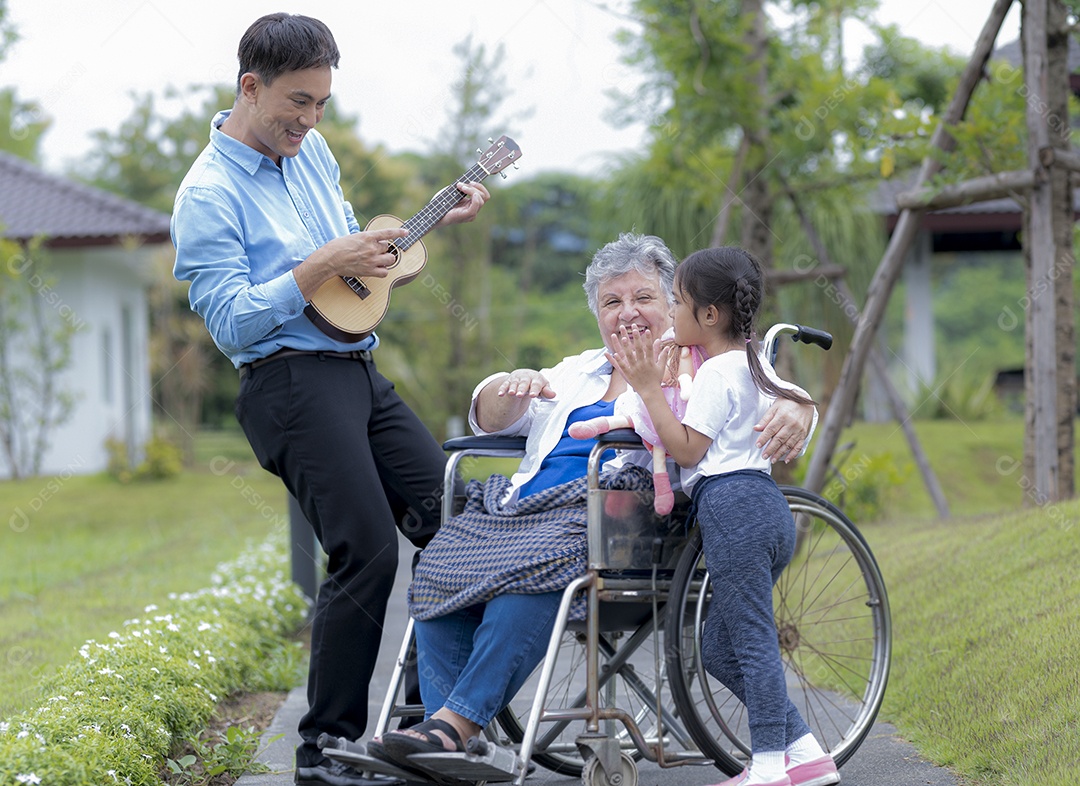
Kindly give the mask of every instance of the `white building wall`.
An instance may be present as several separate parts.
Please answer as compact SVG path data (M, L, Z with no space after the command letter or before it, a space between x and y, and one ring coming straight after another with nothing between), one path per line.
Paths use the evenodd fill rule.
M125 250L114 246L99 249L51 250L51 270L56 280L46 299L49 315L79 327L72 339L71 367L58 378L58 388L75 395L75 406L69 419L51 431L41 470L43 476L95 473L106 469L108 462L107 439L116 438L128 443L130 456L138 460L151 434L151 389L149 359L149 319L147 294L152 262L150 249ZM0 456L0 477L11 477L6 460Z

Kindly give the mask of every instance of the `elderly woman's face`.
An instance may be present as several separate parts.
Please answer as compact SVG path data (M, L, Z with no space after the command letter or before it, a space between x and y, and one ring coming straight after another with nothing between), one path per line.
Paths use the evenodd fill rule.
M601 283L598 292L599 329L606 347L612 348L612 333L618 335L620 327L635 325L650 329L654 338L659 338L671 325L671 306L665 296L657 273L647 276L635 271L631 271Z

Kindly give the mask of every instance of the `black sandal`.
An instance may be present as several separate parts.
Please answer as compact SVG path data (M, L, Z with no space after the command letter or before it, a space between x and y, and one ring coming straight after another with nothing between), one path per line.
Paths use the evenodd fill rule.
M420 734L422 739L400 731L392 731L383 734L381 738L382 753L399 763L407 763L410 755L420 753L434 753L465 752L465 748L456 729L444 720L432 718L408 728L408 731ZM435 730L445 734L454 747L453 751L447 750L442 739L436 735Z

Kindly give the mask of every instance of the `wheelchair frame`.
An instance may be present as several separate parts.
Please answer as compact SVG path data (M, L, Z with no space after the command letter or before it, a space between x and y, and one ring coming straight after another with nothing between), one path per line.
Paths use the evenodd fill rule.
M626 554L605 540L605 494L599 485L601 457L607 450L641 450L641 441L634 432L625 429L600 436L589 457L588 570L565 589L523 729L515 707L505 708L485 732L489 741L518 743L514 780L523 786L531 759L552 770L581 776L586 786L636 786L636 759L643 758L664 767L711 763L730 775L738 774L750 756L743 706L721 686L713 685L701 664L698 632L710 599L710 582L700 551L700 534L687 523L684 548L672 550L654 530L649 549L638 549L626 565ZM789 571L798 571L792 602L774 594L779 639L787 670L805 701L804 717L841 766L854 753L871 728L884 696L891 653L891 620L883 579L865 539L836 506L803 489L781 486L796 518L801 549L776 586L781 587ZM453 514L453 491L461 461L467 457L518 458L524 452L525 438L467 437L449 441L442 514L444 522ZM571 633L584 645L585 685L565 707L548 707L548 696L562 647ZM423 706L396 704L414 633L410 618L374 734L387 732L392 717L423 714ZM620 650L600 627L603 613L617 604L649 604L651 611ZM770 361L775 359L777 338L782 335L827 347L831 336L795 325L781 324L771 328L764 342ZM603 692L621 678L642 703L637 713L604 703ZM642 678L629 660L651 634L654 648L652 683ZM824 652L813 634L826 623L843 629L836 653ZM580 591L586 593L587 613L583 631L567 624L571 602ZM584 730L560 747L552 742L571 723L584 723ZM555 724L538 747L540 724ZM674 708L663 704L665 687L672 693ZM806 604L818 604L805 627ZM662 625L665 657L658 653ZM812 705L810 695L823 695ZM614 733L620 723L625 733Z

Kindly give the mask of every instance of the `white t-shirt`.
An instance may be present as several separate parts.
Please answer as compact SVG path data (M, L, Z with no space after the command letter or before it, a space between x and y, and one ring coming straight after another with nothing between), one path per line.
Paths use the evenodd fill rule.
M692 390L682 423L714 440L698 465L680 470L681 482L685 493L691 493L695 484L704 477L749 469L770 473L772 464L762 456L762 448L755 446L759 433L753 430L776 398L760 391L752 379L744 350L733 350L707 359L698 370L693 380ZM766 362L763 366L769 378L786 389L795 387L779 379Z

